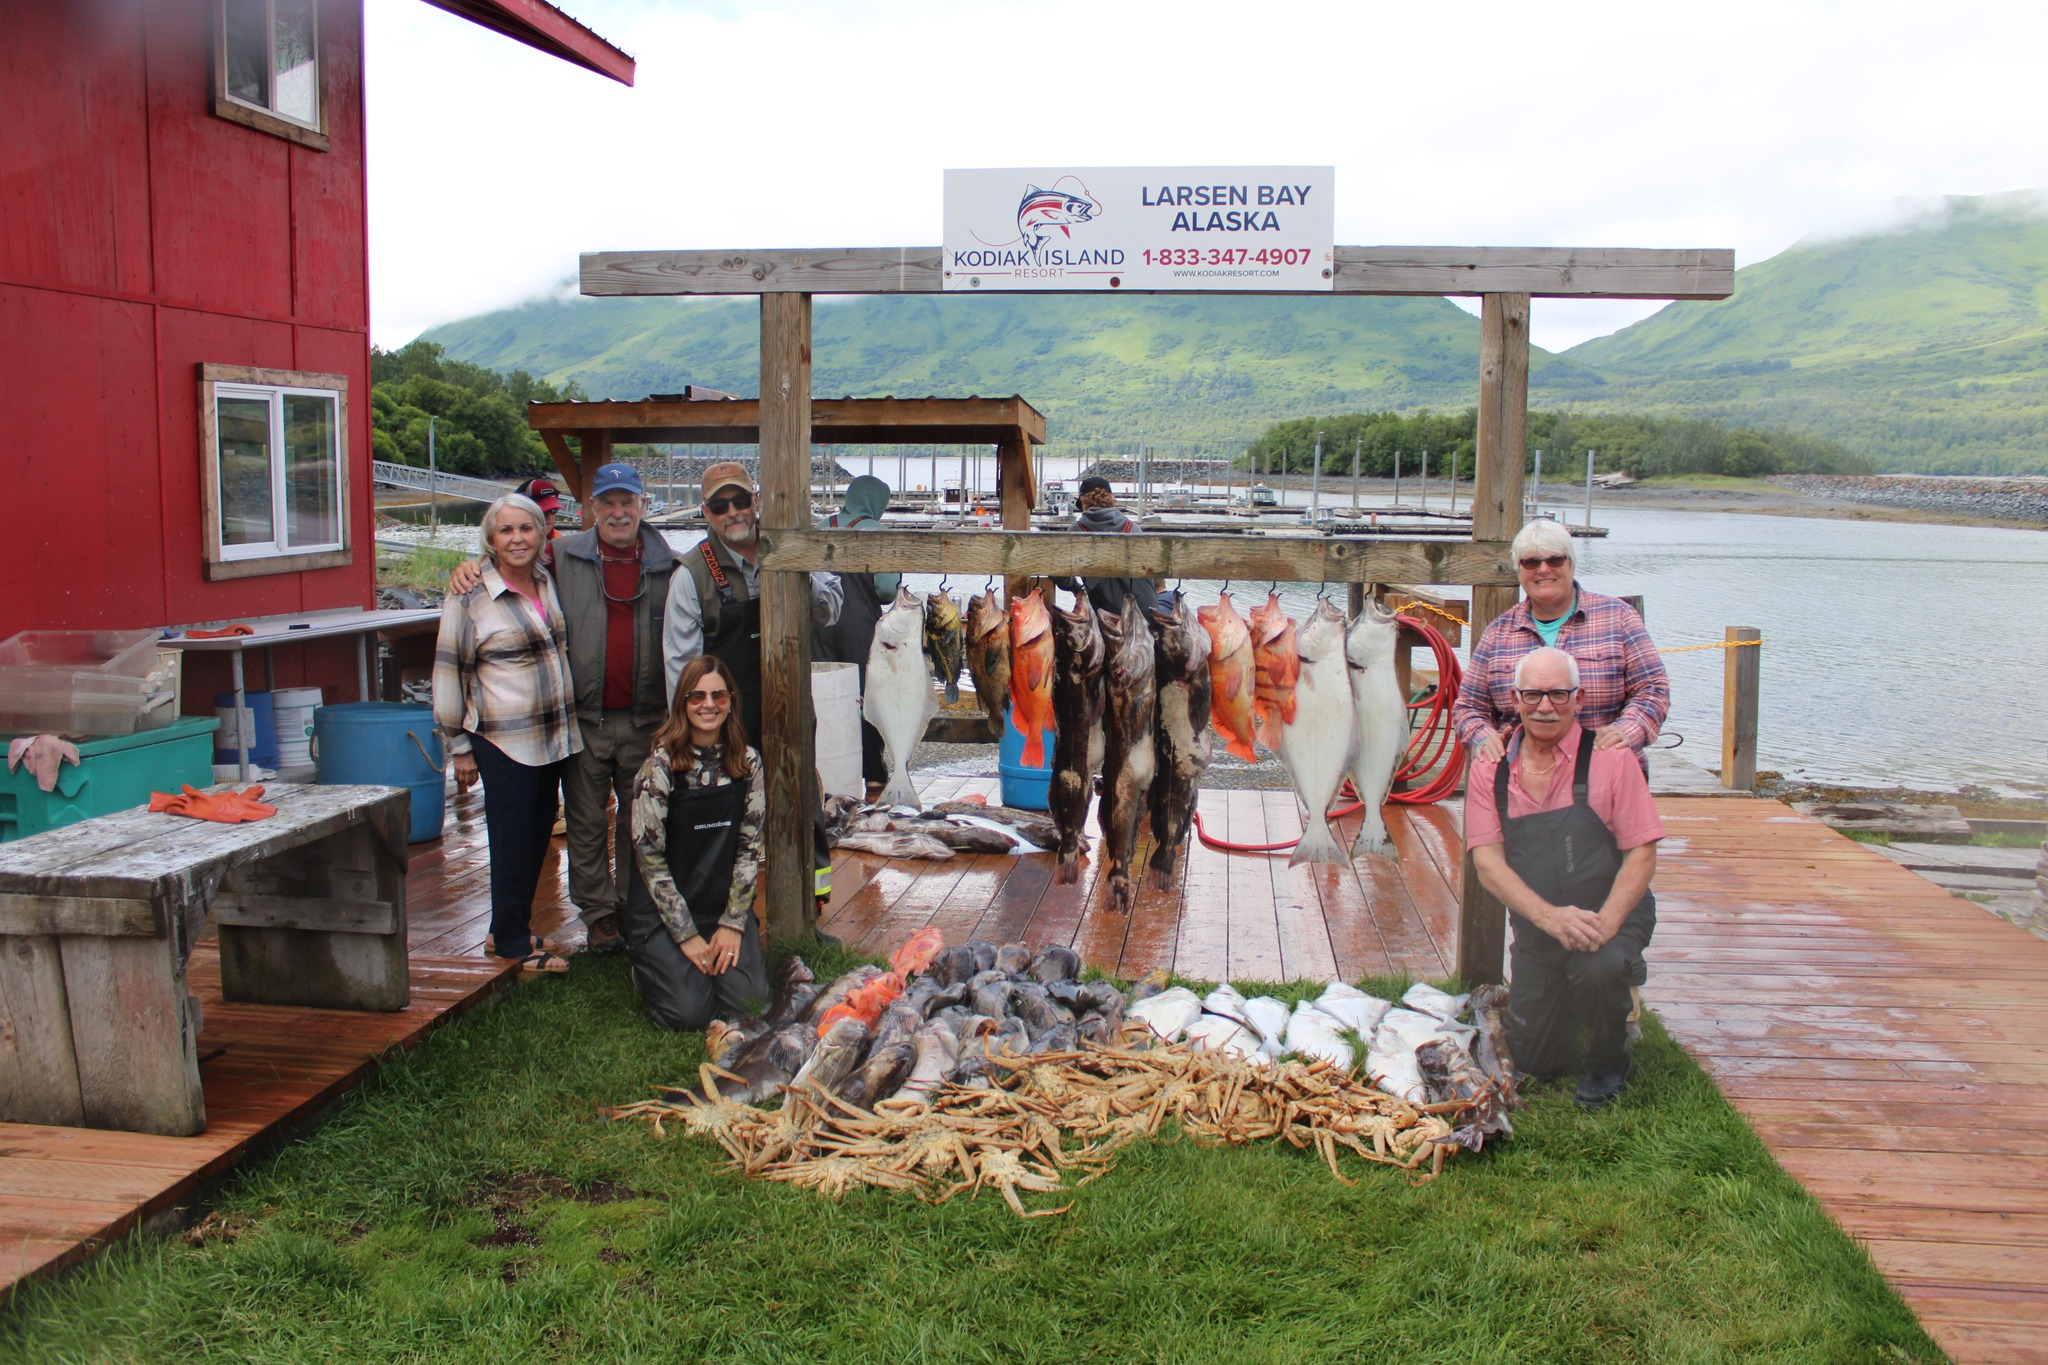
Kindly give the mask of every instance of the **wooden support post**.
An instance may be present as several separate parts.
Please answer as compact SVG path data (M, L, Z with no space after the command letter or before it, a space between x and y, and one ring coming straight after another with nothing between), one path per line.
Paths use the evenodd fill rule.
M1027 532L1031 529L1031 514L1035 502L1036 488L1031 469L1028 442L1021 434L998 444L999 479L1001 494L1001 521L1005 530ZM1029 590L1023 577L1005 578L1005 608L1012 598Z
M1471 510L1474 541L1507 541L1520 529L1523 506L1528 391L1530 302L1528 294L1487 294L1483 296L1476 456ZM1502 981L1506 931L1506 908L1482 887L1468 853L1464 857L1458 943L1458 975L1465 988ZM1474 586L1470 625L1475 646L1489 624L1515 604L1517 588Z
M1756 782L1756 744L1759 708L1760 644L1752 643L1762 639L1758 628L1733 626L1725 628L1724 672L1723 727L1721 781L1725 790L1755 791Z
M806 573L763 570L759 579L763 689L762 734L756 741L763 757L765 784L764 872L767 936L774 941L790 941L810 931L813 890L812 824L815 757L810 687L810 585ZM762 498L760 520L764 537L808 525L811 454L811 295L780 292L761 296L760 479Z

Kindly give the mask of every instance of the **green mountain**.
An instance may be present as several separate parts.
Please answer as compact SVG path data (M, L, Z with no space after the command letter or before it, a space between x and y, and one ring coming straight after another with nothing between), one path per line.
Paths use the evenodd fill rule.
M1959 198L1887 231L1807 242L1737 272L1735 296L1719 303L1675 303L1642 322L1559 355L1532 355L1532 404L1545 410L1699 418L1838 441L1887 470L2048 473L2048 221L2040 195ZM1022 394L1048 415L1051 440L1075 453L1129 447L1141 430L1164 455L1190 449L1239 452L1274 422L1348 412L1462 410L1476 400L1478 320L1445 300L1356 297L917 295L820 300L814 319L814 392L831 395ZM583 387L593 397L633 398L695 384L749 394L758 387L757 308L752 299L566 299L517 307L448 324L424 334L454 359Z
M1312 412L1470 405L1477 394L1478 328L1474 317L1441 299L1337 297L972 296L939 294L820 300L813 317L814 392L823 395L1022 395L1047 414L1050 439L1063 446L1129 446L1141 430L1161 450L1194 447L1237 452L1275 419ZM752 299L578 299L533 304L452 323L423 334L453 357L503 370L524 369L557 385L575 380L593 397L634 398L697 384L751 395L758 387L758 309ZM1531 360L1538 374L1562 364L1541 350Z
M1737 271L1735 295L1725 302L1673 304L1642 322L1564 352L1581 370L1559 367L1538 383L1534 402L1564 406L1702 416L1741 425L1791 428L1840 441L1887 469L1974 472L2048 471L2048 219L2040 196L2025 194L1948 199L1942 206L1885 231L1801 242L1779 255ZM1589 371L1605 382L1582 382Z

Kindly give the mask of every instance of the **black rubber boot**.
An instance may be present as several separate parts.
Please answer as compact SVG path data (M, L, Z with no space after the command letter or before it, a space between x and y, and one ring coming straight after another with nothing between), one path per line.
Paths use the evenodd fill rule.
M1587 1070L1573 1097L1579 1106L1593 1110L1605 1107L1619 1095L1633 1074L1633 1059L1624 1052L1619 1065Z

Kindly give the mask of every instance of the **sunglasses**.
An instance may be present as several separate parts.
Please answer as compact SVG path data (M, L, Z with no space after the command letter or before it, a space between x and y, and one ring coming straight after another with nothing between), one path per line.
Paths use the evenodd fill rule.
M753 493L742 491L728 497L713 498L706 501L705 506L708 513L715 516L725 514L729 509L736 508L743 511L752 507L754 499Z
M1569 702L1579 689L1575 688L1559 688L1557 689L1516 689L1515 694L1526 705L1535 706L1547 697L1553 705L1561 706Z
M1533 571L1540 567L1546 566L1554 569L1562 567L1569 562L1569 556L1562 554L1546 556L1535 556L1523 558L1518 561L1520 568L1526 571Z
M694 705L704 703L724 703L728 701L731 694L726 690L713 691L705 690L697 690L686 693L684 697L686 704Z

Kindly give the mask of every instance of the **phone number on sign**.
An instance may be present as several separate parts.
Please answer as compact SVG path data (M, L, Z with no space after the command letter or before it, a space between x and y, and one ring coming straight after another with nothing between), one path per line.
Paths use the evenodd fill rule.
M1235 265L1291 266L1308 264L1313 258L1313 248L1216 249L1188 248L1146 249L1142 254L1145 264L1166 266Z

